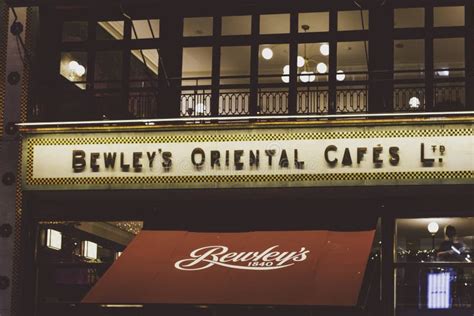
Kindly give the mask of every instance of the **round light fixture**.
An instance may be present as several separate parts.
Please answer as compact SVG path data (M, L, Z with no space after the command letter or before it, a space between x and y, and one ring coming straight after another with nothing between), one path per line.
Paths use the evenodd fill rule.
M273 56L273 51L272 49L268 47L263 49L261 55L262 53L262 57L266 60L270 60Z
M80 77L82 77L85 73L86 71L85 67L79 64L76 68L75 71L76 75Z
M320 49L320 53L324 56L328 56L329 54L329 44L327 43L323 43L322 45L321 43Z
M420 107L421 103L419 99L420 98L415 97L411 97L409 100L409 107L412 109L418 109Z
M300 67L304 67L305 63L306 63L305 58L301 56L297 56L297 67L302 68Z
M283 68L283 74L285 74L285 75L290 73L290 67L289 65L285 65Z
M283 74L285 75L281 76L281 79L283 83L289 83L290 80L288 74Z
M343 71L344 70L338 70L337 73L336 77L337 81L344 81L346 76Z
M428 230L430 234L434 234L433 235L437 233L439 229L439 227L438 223L433 221L434 222L429 223L427 227Z
M321 62L317 64L316 68L317 72L322 74L327 72L328 68L326 64L322 62Z
M312 82L315 81L316 77L314 73L315 72L303 71L300 74L300 80L304 83Z
M74 61L70 61L68 64L69 70L73 72L75 72L77 68L79 65L79 63L77 61L73 60Z

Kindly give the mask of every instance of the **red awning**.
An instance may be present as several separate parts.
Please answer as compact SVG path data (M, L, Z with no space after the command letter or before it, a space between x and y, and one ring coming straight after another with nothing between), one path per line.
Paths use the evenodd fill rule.
M84 303L117 304L149 304L160 303L183 304L237 304L356 306L357 301L375 231L347 232L317 231L294 231L231 233L195 233L180 231L142 231L129 245L120 258L114 263L83 300Z

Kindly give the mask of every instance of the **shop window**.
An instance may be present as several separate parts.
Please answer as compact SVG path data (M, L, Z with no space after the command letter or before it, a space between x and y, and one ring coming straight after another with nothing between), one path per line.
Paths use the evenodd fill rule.
M70 303L79 303L93 286L115 261L117 254L121 254L142 228L142 222L82 222L78 221L70 222L46 221L38 224L38 230L45 233L39 235L38 246L36 251L37 263L36 269L37 273L37 290L38 308L47 314L56 315L57 307L66 301Z
M88 23L85 21L67 21L63 23L62 32L62 41L67 42L71 42L86 41L88 37Z
M160 21L157 19L148 19L146 20L132 20L133 26L131 33L131 39L141 39L160 38Z
M264 82L269 83L289 83L289 44L264 44L259 46L259 82L264 83Z
M251 16L250 15L246 16L226 16L222 17L222 31L221 35L225 36L234 35L247 35L251 34Z
M434 26L437 27L465 26L465 19L464 6L451 6L449 7L434 7Z
M60 74L69 81L75 83L75 86L83 90L87 87L85 84L87 72L87 52L75 52L61 52L60 69Z
M184 18L184 23L183 36L188 37L211 36L212 36L213 32L213 17L193 17L191 18Z
M94 86L96 89L115 88L119 88L121 83L122 75L122 51L100 51L96 53L95 66L94 81Z
M338 11L338 25L337 27L338 31L343 31L364 30L369 30L369 19L367 10L359 11L361 10L356 10L352 11Z
M474 217L468 218L433 218L411 219L401 219L397 220L397 261L402 262L463 262L469 263L474 249ZM458 249L453 251L452 247Z
M411 312L430 309L459 311L468 310L473 307L474 284L474 265L473 261L474 237L474 218L437 218L403 219L397 220L397 237L396 244L397 254L396 258L398 265L396 276L397 292L397 310Z
M230 46L228 47L221 47L221 53L220 74L221 78L220 83L223 84L242 84L249 83L250 67L250 46ZM231 76L239 78L223 78Z
M260 15L260 34L286 34L290 32L290 14L269 14L265 15Z
M300 13L298 16L298 22L300 26L307 25L309 28L307 32L329 32L329 12L309 12L307 13ZM300 28L299 31L301 33L305 32L303 28Z
M394 10L394 28L409 28L424 27L424 8L399 8Z
M97 23L96 34L96 39L99 40L122 40L124 35L124 22L122 21L101 21Z

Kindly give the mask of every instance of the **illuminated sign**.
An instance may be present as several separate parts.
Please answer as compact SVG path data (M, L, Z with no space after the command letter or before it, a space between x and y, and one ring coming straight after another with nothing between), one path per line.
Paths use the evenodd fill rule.
M23 154L24 188L32 190L54 189L125 189L259 187L278 187L375 185L473 183L474 149L471 125L412 126L404 125L356 128L328 127L300 127L296 128L164 131L109 133L59 134L50 135L44 134L26 135Z

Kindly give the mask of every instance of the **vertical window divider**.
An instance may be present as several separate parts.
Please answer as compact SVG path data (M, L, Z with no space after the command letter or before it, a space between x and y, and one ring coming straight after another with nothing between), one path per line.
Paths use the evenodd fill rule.
M97 111L95 104L94 92L95 86L94 82L95 80L95 65L97 45L96 38L96 30L98 21L98 17L92 12L94 11L89 11L88 24L87 50L87 62L86 85L86 92L88 107Z
M336 78L337 72L337 36L338 14L337 9L334 4L330 9L329 14L329 53L330 51L329 60L329 76L328 80L329 88L329 97L328 114L335 114L337 110L336 108L337 96L337 82Z
M220 82L220 71L221 49L221 38L222 20L222 16L213 16L213 35L212 58L212 72L211 89L211 93L210 116L219 116L219 104Z
M293 115L297 113L297 67L298 45L298 13L293 11L290 15L290 33L289 54L290 76L289 84L288 101L288 114Z
M257 115L259 111L258 92L258 72L259 50L259 36L260 14L252 14L251 31L251 57L250 80L250 90L249 109L250 115Z
M122 106L121 113L124 115L128 115L129 111L129 106L130 82L129 84L130 76L131 49L131 33L132 23L131 19L124 19L124 34L122 44L122 82L122 88L120 93L122 102L121 106Z
M433 41L434 43L433 35L434 13L433 7L433 3L430 2L425 5L425 103L426 101L425 108L428 112L433 110L435 97L434 96L435 91L434 86L434 62Z
M465 38L465 69L466 67L465 76L465 90L466 110L474 110L474 13L474 1L466 1L465 6L465 27L466 31Z

